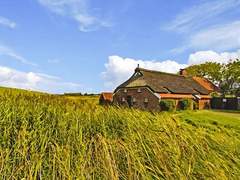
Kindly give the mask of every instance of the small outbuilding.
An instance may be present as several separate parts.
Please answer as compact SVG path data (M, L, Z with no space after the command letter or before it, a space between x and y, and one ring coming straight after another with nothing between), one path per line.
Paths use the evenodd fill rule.
M113 101L113 93L109 92L104 92L102 93L101 94L99 100L99 104L102 105L111 105Z

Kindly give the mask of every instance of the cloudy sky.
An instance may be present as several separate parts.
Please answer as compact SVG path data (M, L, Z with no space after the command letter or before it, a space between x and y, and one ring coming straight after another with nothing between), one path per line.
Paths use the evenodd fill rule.
M109 90L113 90L117 85L125 80L132 74L134 69L139 63L141 67L175 73L180 69L193 64L197 64L207 61L214 61L224 63L231 59L240 58L240 0L186 0L182 1L176 0L123 0L119 1L107 0L12 0L0 0L0 86L16 87L57 93L68 92L97 92Z

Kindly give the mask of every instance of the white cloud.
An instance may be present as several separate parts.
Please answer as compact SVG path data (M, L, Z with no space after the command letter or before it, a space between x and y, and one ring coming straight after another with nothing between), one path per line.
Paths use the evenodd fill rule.
M108 61L105 65L105 71L101 73L101 75L104 81L104 86L109 90L115 88L122 83L128 79L133 73L138 64L143 68L160 71L164 72L175 73L179 72L180 69L185 68L190 65L194 65L203 63L208 62L213 62L226 63L230 61L228 60L235 59L240 59L240 50L239 50L235 52L228 52L218 53L210 50L208 51L200 51L190 54L188 59L188 63L186 64L182 64L177 62L173 60L155 61L137 60L129 58L123 58L119 56L109 56Z
M4 17L0 16L0 25L13 29L16 27L16 23L12 21L11 20Z
M48 8L48 9L56 14L63 16L68 17L74 20L78 23L79 27L79 30L83 32L94 31L98 29L100 27L107 27L111 26L111 24L103 19L98 17L91 14L90 15L88 4L88 0L38 0L40 4Z
M240 48L240 21L237 21L226 24L224 24L212 27L206 29L189 35L184 43L184 45L180 47L175 48L170 51L172 53L181 53L189 49L198 50L202 50L211 49L217 51L225 51Z
M214 27L201 31L191 36L190 40L189 45L190 48L201 49L211 49L220 50L222 51L236 48L240 48L240 21L236 21L234 22Z
M177 32L182 33L184 40L182 46L175 48L170 51L173 53L181 53L185 51L190 49L195 50L207 50L209 49L217 51L226 51L235 49L240 48L240 22L238 16L230 16L230 14L236 14L239 12L240 4L240 0L215 0L211 1L195 2L197 4L179 13L175 18L175 19L165 26L163 28L164 30L168 30Z
M240 0L215 0L213 1L207 1L204 3L199 4L186 9L176 16L174 20L169 23L164 29L169 30L173 30L179 32L188 32L201 27L208 24L211 20L211 18L219 17L219 16L228 11L239 10Z
M76 91L80 89L81 85L69 82L63 82L60 78L52 76L45 74L30 72L24 72L20 71L10 68L2 66L0 66L0 86L9 87L19 88L33 90L48 92L57 93L71 91Z
M19 88L33 90L55 93L71 92L78 91L82 88L82 86L78 84L70 82L64 82L58 77L52 76L47 74L31 72L26 72L18 71L18 70L3 66L0 66L0 86ZM13 50L5 46L0 45L0 56L8 56L15 60L16 60L24 64L34 66L38 66L38 65L28 60L22 56L18 54ZM61 61L57 59L52 59L47 62L50 63L58 63Z
M0 57L1 55L6 56L8 56L24 64L30 65L32 66L36 66L38 65L28 60L22 56L18 54L11 49L5 46L0 45Z
M149 61L137 60L129 58L123 58L119 56L109 56L108 62L105 65L106 71L101 73L103 80L104 78L105 84L104 82L105 87L109 88L113 88L115 87L129 78L133 73L138 64L143 68L154 70L162 71L166 72L175 73L179 71L179 69L184 68L188 65L184 64L180 64L175 61L170 60L160 61Z
M190 65L201 64L207 62L211 62L226 63L230 61L228 60L238 59L236 58L240 59L240 50L239 50L235 52L228 52L218 53L210 50L208 51L199 51L189 55L188 64Z

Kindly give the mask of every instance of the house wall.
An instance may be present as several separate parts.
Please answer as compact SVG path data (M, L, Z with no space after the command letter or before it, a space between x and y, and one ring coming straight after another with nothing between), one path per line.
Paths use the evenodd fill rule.
M160 109L159 102L159 98L152 93L148 88L144 87L135 88L124 88L120 89L114 94L113 98L113 102L115 105L126 106L124 107L129 107L127 100L129 96L130 97L132 98L132 101L134 97L136 101L137 102L133 102L132 105L133 108L136 108L144 110L152 110L159 111ZM137 92L139 88L141 89L141 92ZM148 102L145 102L146 99L145 98L149 99L148 100ZM124 89L128 90L126 91L128 92L124 92ZM122 100L124 97L125 101L123 102Z
M142 92L138 92L138 90L139 88L124 88L120 89L114 94L113 99L113 104L121 106L129 107L129 105L127 101L128 97L135 98L136 102L132 102L132 108L136 108L144 110L148 110L161 111L160 104L160 99L151 92L151 90L146 87L140 87L141 91ZM200 109L209 109L210 107L210 99L201 99L197 101L199 110ZM179 109L179 100L182 98L164 98L161 100L166 100L170 99L175 100L176 106L176 110ZM148 102L146 104L145 99L146 97L148 100ZM193 104L191 104L191 109L193 109ZM125 101L121 101L124 97ZM126 93L124 90L125 89L128 91Z
M211 106L210 99L200 99L199 101L198 99L199 110L206 109L210 109Z
M173 110L181 110L180 101L182 99L191 99L192 101L189 108L191 110L195 109L194 108L193 104L194 100L191 98L163 98L160 100L174 100L175 102L175 109Z
M193 110L194 108L193 102L195 101L198 105L198 109L200 110L205 109L210 109L211 107L211 100L209 99L204 99L196 100L192 99L191 98L192 102L190 105L190 109ZM179 110L181 109L180 106L179 101L182 99L186 99L184 98L174 98L170 99L168 98L165 99L165 98L161 100L175 100L176 108L175 110Z

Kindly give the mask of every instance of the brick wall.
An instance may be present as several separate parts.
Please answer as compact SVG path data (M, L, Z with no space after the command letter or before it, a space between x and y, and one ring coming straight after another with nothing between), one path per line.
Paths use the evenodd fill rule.
M160 111L160 103L159 98L154 95L151 91L151 90L145 87L141 87L139 88L124 88L120 89L114 94L113 99L113 104L122 106L136 108L144 110L149 110ZM202 99L197 101L199 109L209 109L210 107L210 99ZM175 107L179 110L178 105L180 99L172 99L175 100L177 106ZM131 98L131 103L128 102L129 98ZM193 104L191 104L191 109L193 109ZM141 92L139 92L139 89L141 89ZM147 99L148 102L146 102L146 97ZM164 100L168 100L166 99L161 99Z
M113 98L113 102L115 105L119 105L129 107L129 102L127 101L131 98L132 103L130 105L131 107L146 110L153 110L158 111L160 110L159 101L159 100L148 88L144 87L140 87L138 88L130 88L120 89L114 94ZM142 92L139 92L139 88L140 90ZM124 100L126 101L123 101Z
M200 99L199 101L198 99L199 110L206 109L210 109L210 100L208 99Z

